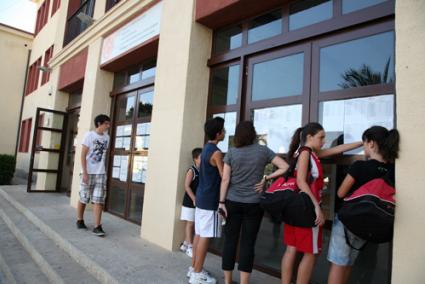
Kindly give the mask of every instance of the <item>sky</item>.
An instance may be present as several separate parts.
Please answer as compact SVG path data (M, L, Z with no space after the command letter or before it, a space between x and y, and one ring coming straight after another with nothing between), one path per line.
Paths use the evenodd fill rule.
M0 0L0 23L2 23L13 27L33 33L35 25L37 4L28 0Z

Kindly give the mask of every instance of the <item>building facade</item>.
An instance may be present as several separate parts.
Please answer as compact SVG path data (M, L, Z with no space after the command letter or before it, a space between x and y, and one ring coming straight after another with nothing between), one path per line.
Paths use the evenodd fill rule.
M131 0L45 1L40 6L35 37L30 59L22 122L31 118L27 151L18 153L18 169L29 174L29 190L70 192L70 205L75 206L78 199L81 144L83 134L94 127L93 120L97 114L104 113L112 116L111 143L108 158L108 195L106 210L131 222L141 224L141 237L170 250L175 249L182 238L183 228L179 220L185 170L190 164L190 150L204 143L203 124L207 117L225 117L226 139L218 145L225 153L231 144L236 124L242 120L253 120L260 139L276 152L285 156L293 130L310 121L321 122L328 133L325 147L360 140L363 129L376 124L399 129L402 137L401 157L397 164L397 207L394 243L367 246L354 267L353 283L418 283L424 276L424 247L421 241L425 236L423 213L418 212L425 195L416 189L414 180L423 180L418 167L425 159L418 145L425 135L418 130L423 124L420 117L425 108L421 76L425 65L420 54L424 47L425 20L420 16L425 10L425 4L420 1L396 1L386 0L270 1L236 0L211 1ZM315 283L326 283L328 267L326 253L335 206L335 193L351 162L364 158L359 150L323 162L326 179L323 207L327 219L324 236L324 252L319 258L312 279ZM255 266L260 269L278 276L282 252L282 227L265 216L258 236ZM221 240L215 240L210 251L220 252Z
M0 141L0 154L4 154L15 155L16 151L24 145L17 145L17 137L18 137L21 105L23 100L25 79L27 62L29 59L33 38L33 34L2 24L0 24L0 61L6 66L10 66L14 68L4 68L0 70L0 84L2 88L0 95L2 101L8 101L0 106L0 112L3 118L0 122L0 129L9 134L2 137Z

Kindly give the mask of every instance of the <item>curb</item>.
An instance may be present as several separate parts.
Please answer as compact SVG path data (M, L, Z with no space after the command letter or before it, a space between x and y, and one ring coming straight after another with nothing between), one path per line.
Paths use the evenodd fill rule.
M37 250L33 247L29 241L25 236L15 225L2 209L0 207L0 216L9 228L13 234L20 243L29 254L34 261L40 268L43 273L44 273L51 283L58 284L65 284L62 278L54 271L50 265Z
M21 213L32 223L37 227L49 238L54 241L55 244L63 250L73 259L83 267L99 281L106 284L118 284L119 282L113 277L104 269L86 255L81 251L74 246L68 241L63 238L57 233L37 217L29 210L20 204L10 196L2 189L0 187L0 195L10 203L14 207Z

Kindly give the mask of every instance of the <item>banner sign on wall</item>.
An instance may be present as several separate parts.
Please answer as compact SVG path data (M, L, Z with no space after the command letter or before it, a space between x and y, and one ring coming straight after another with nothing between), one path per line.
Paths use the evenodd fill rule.
M113 33L104 38L102 47L101 64L103 64L121 55L139 45L158 35L160 31L160 22L162 10L162 2L159 2L141 15L137 17Z

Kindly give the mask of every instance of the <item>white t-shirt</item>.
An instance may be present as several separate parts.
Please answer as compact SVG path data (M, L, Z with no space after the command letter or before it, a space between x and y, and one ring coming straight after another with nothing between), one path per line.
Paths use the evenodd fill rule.
M95 132L95 131L91 131L85 134L82 144L83 145L89 148L86 158L87 164L87 174L106 174L105 167L105 159L108 146L109 142L109 135L105 133L106 134L100 135Z

